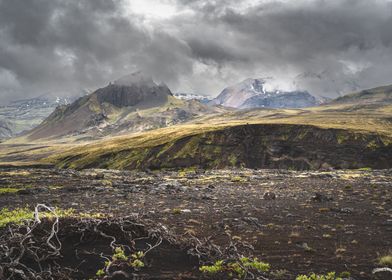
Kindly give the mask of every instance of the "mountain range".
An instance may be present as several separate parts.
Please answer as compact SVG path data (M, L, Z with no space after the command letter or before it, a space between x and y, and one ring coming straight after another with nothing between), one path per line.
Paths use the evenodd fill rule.
M158 84L150 77L140 72L135 72L111 82L106 86L79 98L59 97L49 94L29 99L14 101L0 108L0 140L23 134L31 140L46 138L71 137L81 140L90 140L107 136L139 132L170 126L203 118L212 115L230 113L235 109L276 108L303 108L315 106L322 104L365 104L390 102L391 87L382 87L351 94L332 100L316 97L305 91L292 91L268 90L268 79L247 79L240 83L226 88L214 99L210 100L205 96L195 94L181 93L173 94L165 84ZM243 113L237 112L237 117Z
M2 162L26 161L75 168L153 169L160 168L221 168L230 167L314 169L333 168L392 168L392 86L379 87L347 95L317 106L321 101L305 92L290 92L268 91L264 80L250 79L224 90L222 94L208 104L204 104L197 100L176 98L165 84L158 84L140 71L121 78L89 94L83 96L71 103L58 106L42 123L19 138L14 138L1 144L0 158ZM9 135L8 122L1 122L5 136ZM23 143L20 150L14 151L16 143ZM282 108L267 108L275 105ZM293 106L302 108L286 109Z

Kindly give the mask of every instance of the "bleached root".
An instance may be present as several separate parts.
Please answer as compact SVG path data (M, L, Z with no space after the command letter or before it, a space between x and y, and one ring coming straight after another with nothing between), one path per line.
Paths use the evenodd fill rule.
M111 262L113 253L117 247L124 248L130 254L136 252L136 242L145 246L144 256L156 249L164 242L175 243L175 238L171 237L163 226L155 223L153 228L146 225L153 223L146 219L125 218L121 219L99 219L74 216L70 217L59 217L54 208L43 204L38 204L34 209L33 218L21 225L11 224L1 230L0 237L0 279L21 279L25 280L62 279L73 279L71 275L84 273L79 267L86 262L86 256L90 256L101 269L103 261ZM106 275L110 276L117 271L110 265L106 267ZM94 244L98 239L102 250L96 250ZM72 250L64 245L71 239ZM87 248L85 244L93 244ZM72 261L72 267L68 267ZM79 263L75 265L75 261Z
M44 204L39 204L35 207L34 214L34 219L21 226L14 228L9 227L9 236L7 236L7 241L12 239L12 242L5 242L6 237L0 238L0 253L4 256L1 260L2 269L0 272L0 276L6 270L12 274L7 279L11 279L17 276L22 279L42 279L43 275L49 276L51 271L44 272L40 263L51 257L60 255L61 243L57 235L59 228L59 218L55 211L55 209ZM37 226L41 224L40 214L43 210L50 212L54 219L52 224L50 233L44 242L47 246L47 248L42 248L42 245L37 245L32 235ZM32 269L20 262L27 254L33 258L39 267L39 272ZM26 233L22 234L25 229Z
M372 271L373 274L376 274L382 272L387 272L392 273L392 269L387 267L382 267L384 268L377 268Z

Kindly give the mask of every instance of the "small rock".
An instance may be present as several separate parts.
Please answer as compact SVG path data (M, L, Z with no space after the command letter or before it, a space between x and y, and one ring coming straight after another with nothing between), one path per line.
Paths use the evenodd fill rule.
M383 226L392 226L392 219L387 219L386 222L382 223Z
M97 173L94 178L97 180L101 180L104 179L105 175L102 173Z
M48 190L44 187L36 187L38 188L34 188L34 191L37 193L42 193Z
M303 249L307 252L312 252L315 250L309 246L306 242L298 242L297 241L296 246Z
M63 187L62 190L66 192L75 193L73 192L77 192L80 190L76 187L70 186L66 186L68 187Z
M341 213L350 214L354 212L354 209L352 208L344 208L340 209L340 211Z
M334 199L331 197L329 197L320 193L315 193L315 194L312 198L313 201L320 202L332 201Z
M22 189L16 192L18 193L16 194L21 195L30 195L36 193L31 189Z
M102 192L106 191L106 188L104 187L94 187L93 190L97 192Z
M265 192L263 196L264 199L267 200L272 200L276 199L276 194L272 192Z
M289 213L285 216L288 218L292 218L299 217L298 215L294 215L294 214Z
M260 223L258 218L254 217L244 217L243 220L249 224L254 225L259 228L263 227L262 226L261 223Z

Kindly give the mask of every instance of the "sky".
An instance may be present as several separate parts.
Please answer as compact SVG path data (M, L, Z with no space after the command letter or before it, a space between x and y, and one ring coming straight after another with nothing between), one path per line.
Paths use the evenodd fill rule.
M118 0L0 0L0 104L12 100L31 97L48 93L67 96L97 89L120 77L139 70L168 85L173 92L185 92L216 96L227 86L237 83L247 78L269 78L270 87L283 90L307 90L313 95L333 97L358 90L392 83L392 2L388 0L294 0Z

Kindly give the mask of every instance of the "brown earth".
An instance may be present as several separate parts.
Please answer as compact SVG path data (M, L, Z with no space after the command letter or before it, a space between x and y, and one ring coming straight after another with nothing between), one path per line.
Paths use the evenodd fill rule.
M277 271L283 274L282 279L295 279L296 275L313 271L318 273L350 271L353 279L385 279L372 275L372 270L377 267L378 256L389 254L392 249L392 170L374 171L346 171L306 172L275 170L255 170L243 169L208 171L181 171L139 172L99 170L10 169L2 168L0 172L0 189L15 188L20 192L0 195L0 208L33 207L39 203L62 208L74 208L77 212L90 213L101 213L112 219L131 217L140 221L149 221L150 225L166 228L183 245L174 248L173 255L177 254L181 260L187 256L180 248L195 245L195 240L203 241L207 239L224 251L232 242L236 242L239 253L248 256L255 256L271 265L272 271L266 279L279 279ZM170 265L170 257L164 254L165 264L155 260L152 276L145 275L145 279L170 279L158 276L171 267L171 278L190 279L200 277L197 267L192 261L179 265ZM206 262L217 260L212 257ZM169 250L163 246L162 251Z

